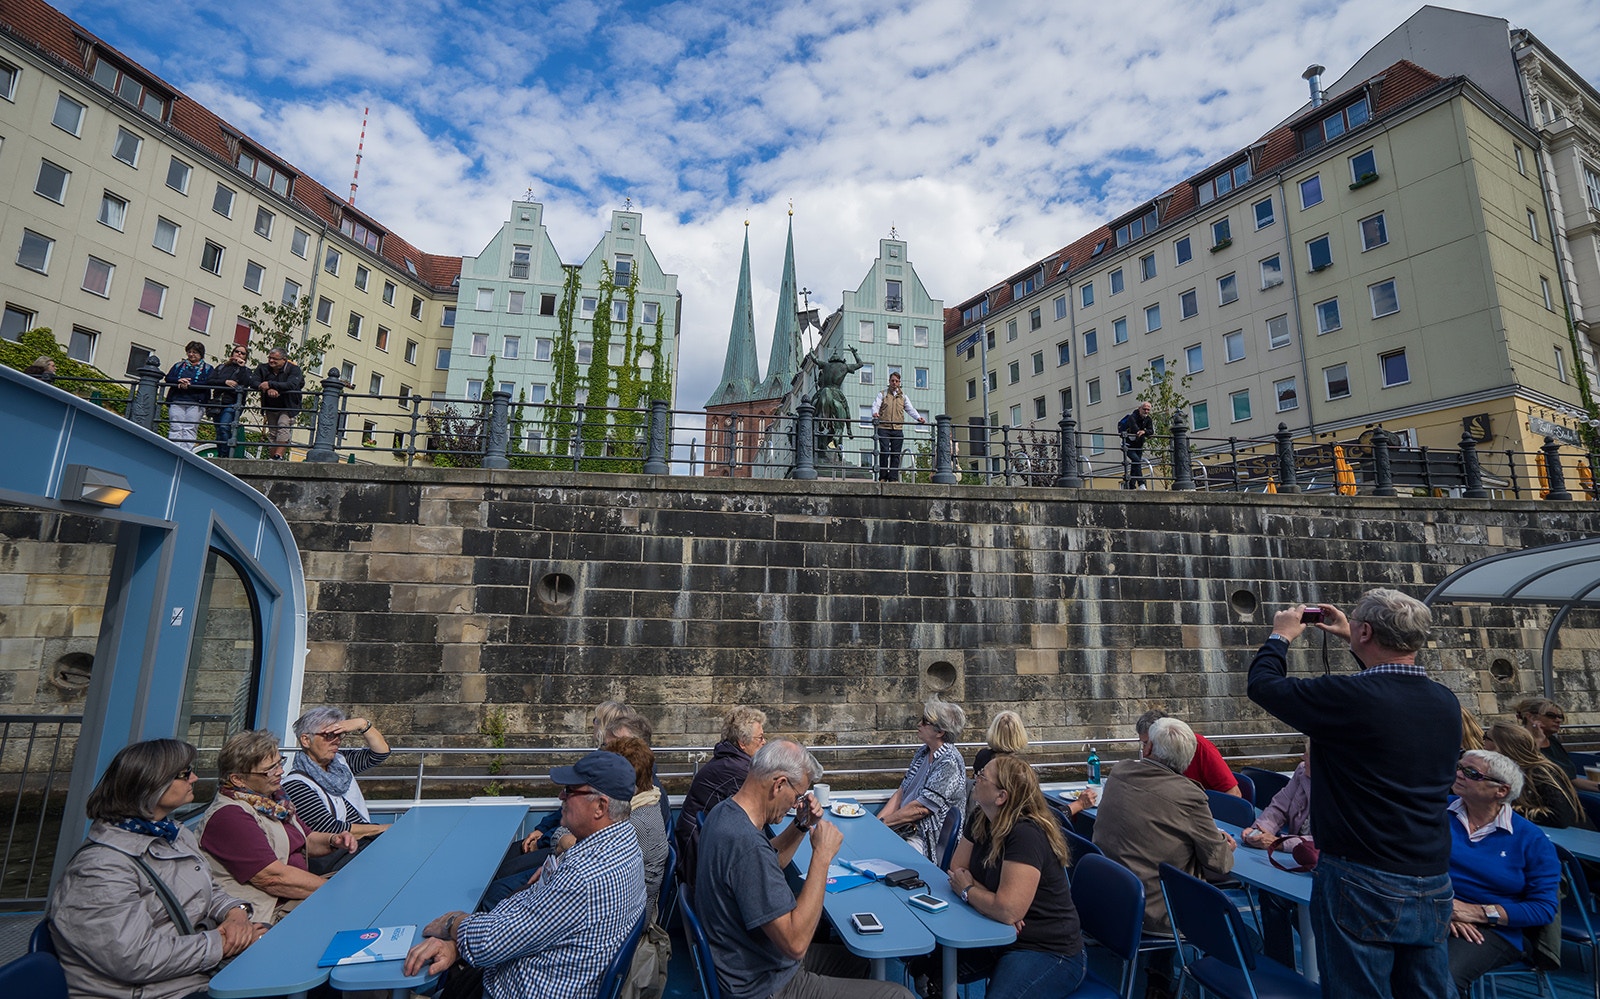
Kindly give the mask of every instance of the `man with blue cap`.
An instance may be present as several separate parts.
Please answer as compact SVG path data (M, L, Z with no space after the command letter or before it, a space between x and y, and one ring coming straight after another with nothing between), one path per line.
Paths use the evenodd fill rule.
M408 976L424 969L436 974L462 960L483 972L482 995L492 999L596 999L605 969L645 910L643 856L628 818L636 780L634 767L618 754L594 750L572 766L552 768L550 780L561 788L562 822L578 841L551 867L547 867L529 887L508 897L488 913L447 912L424 927L424 939L408 952L404 970Z

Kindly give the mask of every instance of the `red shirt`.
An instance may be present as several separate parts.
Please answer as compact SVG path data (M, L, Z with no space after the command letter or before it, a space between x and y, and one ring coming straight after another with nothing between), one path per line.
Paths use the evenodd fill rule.
M1196 733L1196 752L1184 775L1206 789L1227 793L1237 787L1238 783L1216 746L1205 737Z
M224 807L215 812L207 822L200 843L202 850L217 860L235 881L244 884L278 859L252 814L236 807ZM287 861L290 866L307 871L305 848L306 835L298 820L292 819L283 824L288 835L290 852Z

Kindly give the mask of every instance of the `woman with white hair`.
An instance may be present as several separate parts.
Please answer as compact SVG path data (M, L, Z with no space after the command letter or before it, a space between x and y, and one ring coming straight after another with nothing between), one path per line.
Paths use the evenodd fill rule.
M350 832L359 839L371 838L388 827L374 823L355 777L387 760L391 750L381 731L365 718L350 718L338 707L322 706L305 711L293 725L293 732L300 749L281 785L303 823L311 830L330 833ZM314 873L325 873L343 860L343 855L315 865ZM359 736L365 744L358 748L342 748L340 743L352 736Z
M945 819L952 807L964 809L966 787L964 759L954 744L966 722L965 710L952 703L931 699L925 703L917 728L923 746L919 748L900 786L878 813L879 820L897 832L922 855L936 861L940 859Z
M1454 894L1449 943L1449 966L1454 983L1463 999L1469 996L1473 982L1487 971L1524 959L1524 930L1547 926L1558 916L1560 871L1554 847L1541 829L1513 811L1511 804L1522 794L1524 777L1516 763L1500 753L1480 750L1466 752L1458 762L1452 792L1458 797L1449 804L1452 841L1449 870ZM1556 958L1559 962L1559 940L1555 941Z

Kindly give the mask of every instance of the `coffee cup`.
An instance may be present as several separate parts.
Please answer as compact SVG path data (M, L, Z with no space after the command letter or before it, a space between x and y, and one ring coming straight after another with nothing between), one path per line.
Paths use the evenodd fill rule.
M823 783L813 784L812 789L816 797L819 807L825 809L829 807L829 796L831 789L830 785Z

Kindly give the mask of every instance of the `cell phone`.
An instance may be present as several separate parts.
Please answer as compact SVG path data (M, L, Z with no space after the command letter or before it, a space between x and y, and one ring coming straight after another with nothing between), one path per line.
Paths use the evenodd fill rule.
M913 904L928 911L935 912L948 908L949 903L930 894L920 893L909 896L908 901Z
M884 929L883 925L875 914L864 912L852 914L851 919L852 924L859 933L866 934L880 933Z
M812 824L813 817L811 813L810 803L814 793L808 790L797 798L795 808L795 818L794 823L797 828L803 831L809 830Z
M1303 609L1301 623L1305 624L1322 623L1324 618L1324 613L1320 606L1308 606Z

